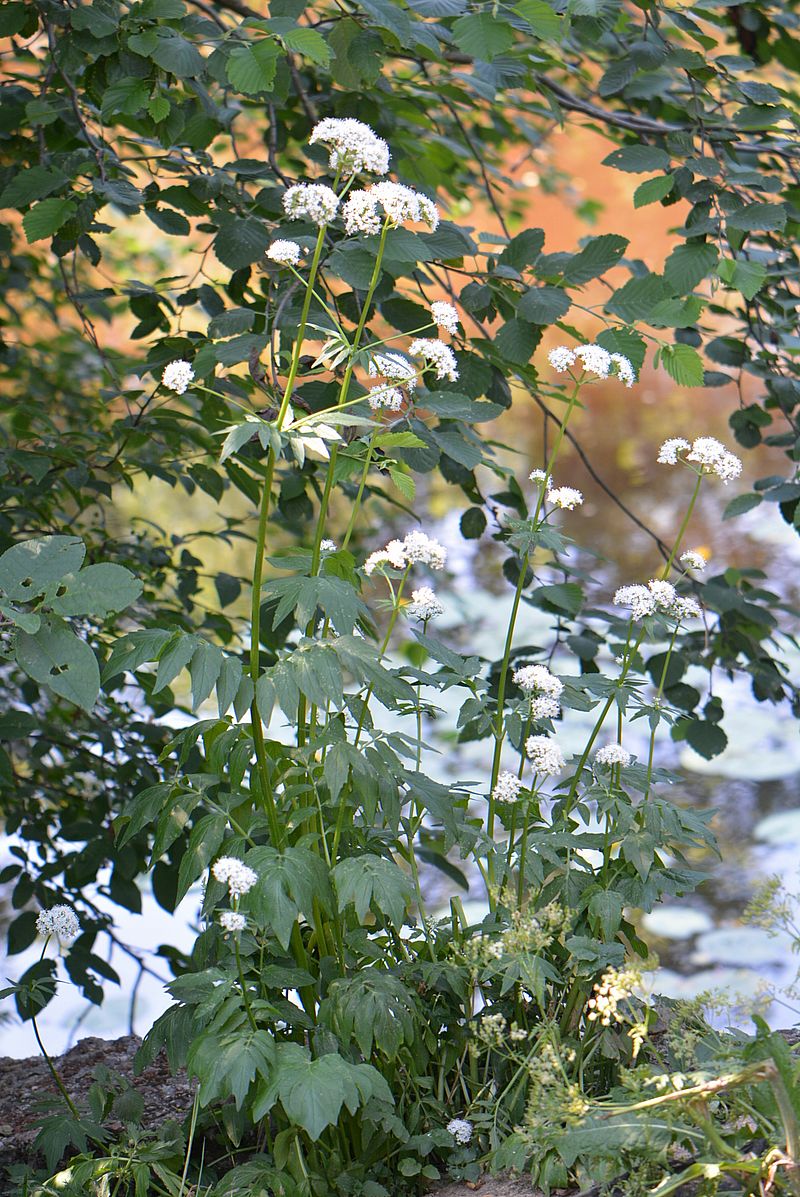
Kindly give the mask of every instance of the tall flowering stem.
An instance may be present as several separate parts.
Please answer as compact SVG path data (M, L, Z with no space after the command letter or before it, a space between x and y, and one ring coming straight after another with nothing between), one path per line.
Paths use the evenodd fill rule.
M251 592L251 624L250 673L254 691L251 707L251 720L261 797L266 813L274 845L279 849L284 841L273 795L262 724L258 705L257 688L260 672L260 625L261 593L267 529L277 455L275 448L271 446L269 451L261 500L255 550ZM319 228L289 372L275 427L280 430L289 406L297 375L304 336L325 236L325 226Z
M497 709L494 731L495 745L493 755L487 821L487 835L493 840L496 817L496 806L494 792L499 774L503 744L505 739L505 699L508 671L515 630L522 594L526 581L528 566L528 554L522 559L508 624L498 685ZM545 494L570 418L578 401L581 383L578 379L571 393L545 469L545 478L540 487L537 501L531 523L536 527L541 513ZM494 860L490 859L488 863L488 876L492 886L495 879Z

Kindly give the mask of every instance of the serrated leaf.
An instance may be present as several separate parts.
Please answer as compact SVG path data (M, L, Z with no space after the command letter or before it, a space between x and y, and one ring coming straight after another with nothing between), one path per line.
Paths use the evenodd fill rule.
M372 909L386 916L397 929L402 926L407 908L413 896L413 887L409 879L394 861L369 853L363 853L358 856L345 858L335 865L332 873L338 898L339 910L344 911L349 904L353 904L359 921L363 924Z
M186 851L181 858L178 875L176 906L180 903L193 885L209 865L223 843L227 829L227 816L223 813L213 813L203 816L197 821L192 829Z
M767 276L767 269L762 263L741 259L723 259L718 266L718 274L724 282L741 293L747 299L751 301L763 285Z
M670 175L659 175L640 184L636 189L633 196L634 208L639 208L661 200L671 193L674 187L674 178Z
M170 633L163 629L148 629L131 633L119 639L113 644L111 652L103 670L103 680L106 681L128 671L135 671L143 664L156 661L160 652L171 637Z
M726 505L721 519L726 520L745 513L760 505L763 501L763 496L756 493L739 494Z
M222 264L234 270L240 269L257 261L265 252L271 240L271 236L264 224L255 218L246 217L228 220L222 225L214 241L214 252Z
M544 40L553 40L559 38L561 34L561 18L545 0L520 0L514 6L514 11L528 23L534 36Z
M489 13L471 13L457 19L452 28L453 38L459 49L477 60L487 62L509 50L514 42L514 32L512 26Z
M629 145L616 150L602 160L602 164L628 173L644 173L649 171L669 169L671 159L663 149L642 145Z
M144 586L127 568L111 563L101 563L84 567L76 574L71 574L62 578L57 596L52 598L51 605L59 614L66 616L91 615L102 616L125 609L141 595Z
M48 591L66 575L78 572L86 554L85 544L78 537L61 535L34 538L14 545L0 556L0 590L13 600L29 601Z
M542 286L531 288L522 295L518 303L517 310L519 316L530 323L544 326L552 324L566 315L571 305L570 296L561 288L550 286Z
M100 688L100 676L98 663L90 646L60 621L47 620L35 635L20 632L17 641L17 662L24 671L37 682L47 686L55 693L87 711L92 710Z
M276 73L279 54L278 44L268 38L245 45L236 45L229 55L226 66L227 78L232 85L246 95L254 95L272 90Z
M331 51L324 37L315 29L301 27L280 35L281 39L288 50L298 53L316 63L325 66L329 65L331 58Z
M665 345L661 350L661 363L666 371L679 385L691 387L704 385L704 373L703 360L695 349L687 344Z
M187 667L198 645L198 638L193 634L180 631L175 633L159 654L157 671L152 693L156 693L171 683L183 669Z
M683 295L691 291L714 270L718 260L718 254L715 246L707 242L692 241L676 247L664 262L664 279L677 295Z
M569 285L580 285L600 276L617 264L624 254L629 242L627 238L614 234L605 234L591 239L569 262L563 272L564 282Z
M755 202L727 214L727 227L747 231L767 231L782 230L785 226L787 219L787 210L785 205L779 203Z
M52 197L41 201L29 210L23 218L23 229L29 244L53 235L67 222L76 211L75 204L67 198Z
M196 710L203 701L208 698L217 682L224 659L222 651L219 647L206 641L201 641L192 655L189 667L192 689L192 709Z

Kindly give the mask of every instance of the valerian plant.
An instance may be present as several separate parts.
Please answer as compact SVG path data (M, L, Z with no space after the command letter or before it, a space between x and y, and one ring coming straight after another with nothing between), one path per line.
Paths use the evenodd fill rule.
M704 556L684 543L701 488L734 480L739 460L695 425L660 448L662 467L686 470L685 514L644 574L612 595L585 591L565 530L582 495L559 472L559 452L595 378L609 378L631 402L647 350L680 386L737 384L742 396L731 422L740 445L769 440L789 455L791 472L732 499L728 514L773 500L791 523L797 510L792 228L792 8L708 5L690 14L657 5L523 3L490 13L460 2L271 8L269 19L243 3L4 5L0 17L8 42L3 203L21 214L4 241L5 318L24 334L3 349L14 403L4 423L3 606L4 676L14 700L0 727L10 749L0 774L9 829L15 832L13 950L29 947L38 929L32 903L77 911L82 931L62 960L91 1001L115 975L94 944L116 934L104 898L137 911L144 871L167 910L204 883L203 928L191 956L174 955L173 1007L148 1035L143 1060L163 1046L199 1080L195 1125L248 1159L236 1167L186 1153L179 1135L107 1152L98 1125L112 1101L93 1097L89 1114L64 1106L49 1140L53 1161L69 1142L97 1146L58 1186L116 1183L117 1191L182 1193L188 1183L234 1192L412 1192L448 1170L474 1178L481 1159L530 1167L544 1185L591 1166L602 1182L614 1174L593 1133L575 1150L559 1134L625 1076L650 1021L637 1007L633 1040L605 1012L644 951L630 914L698 883L688 861L712 842L706 819L669 803L655 753L659 729L712 757L725 746L720 700L683 681L690 665L747 672L759 701L793 694L774 651L778 598L744 569L703 579ZM607 233L564 253L535 228L486 236L441 218L436 198L480 185L496 211L509 146L533 150L565 113L583 113L607 133L610 169L646 174L633 203L680 207L680 243L658 272L626 256L627 238ZM437 635L447 550L411 509L432 470L467 497L463 535L479 540L491 518L514 597L491 661ZM242 494L249 510L191 532L154 536L143 522L120 537L112 500L142 478L161 480L195 500ZM553 424L551 451L522 486L480 427L507 410L515 396ZM434 779L426 736L451 691L459 696L458 739L487 741L481 780ZM186 271L160 243L135 278L115 221L121 212L201 250ZM486 917L430 908L424 868L486 892ZM253 546L251 576L204 576L204 537ZM46 955L14 989L19 1013L35 1015L54 993L55 962ZM532 649L514 633L524 603L553 616L553 642ZM557 731L572 710L593 718L583 751L569 759ZM549 1063L564 1083L540 1122L531 1119ZM624 732L635 717L651 729L646 759L633 760ZM538 349L544 328L557 323L567 343L547 356ZM599 277L609 284L603 306L588 306L584 287ZM203 706L175 737L161 717ZM124 352L109 334L122 321L131 337ZM797 1155L766 1164L770 1184ZM32 306L46 327L29 327L19 309ZM693 1150L705 1125L676 1135ZM353 119L370 106L377 132Z

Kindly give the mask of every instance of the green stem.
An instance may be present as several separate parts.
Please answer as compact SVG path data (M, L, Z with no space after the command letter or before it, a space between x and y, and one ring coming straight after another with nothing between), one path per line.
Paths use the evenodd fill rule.
M252 1010L245 980L239 947L237 933L234 932L234 951L243 998L248 1019L252 1029L257 1032L257 1025Z
M80 1115L45 1047L40 1035L35 1016L32 1016L31 1021L37 1043L44 1059L56 1085L64 1099L71 1113L76 1120L80 1121Z
M345 535L342 544L342 549L347 549L354 530L355 525L363 497L372 460L375 439L380 428L376 428L372 433L369 440L358 491L354 501Z

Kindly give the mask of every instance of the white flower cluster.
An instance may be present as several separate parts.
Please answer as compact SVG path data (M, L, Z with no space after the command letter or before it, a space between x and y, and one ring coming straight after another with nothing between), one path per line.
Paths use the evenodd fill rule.
M413 392L417 384L417 372L411 363L399 353L392 351L387 351L374 354L370 360L368 367L368 373L370 377L384 376L407 388L409 392Z
M256 884L258 877L256 872L237 858L229 857L220 857L213 865L211 871L215 879L223 884L227 884L229 895L234 898L244 895Z
M444 568L447 556L446 550L437 540L418 530L414 530L406 535L403 540L395 539L389 542L383 549L370 554L364 565L364 571L367 576L371 576L375 569L382 565L388 565L395 569L402 570L415 563L427 564L432 570L440 570Z
M501 804L509 804L516 801L522 786L522 781L513 773L509 771L502 771L499 775L491 796L495 802Z
M421 357L427 365L434 369L436 380L445 380L456 381L458 377L457 360L451 348L440 340L427 338L418 338L412 342L409 348L409 354L413 357Z
M168 364L165 368L162 375L162 385L177 394L184 394L195 377L194 371L190 363L182 359L178 359Z
M540 663L518 668L512 676L514 683L530 696L530 714L532 719L539 720L558 717L561 709L559 700L564 688L562 682L550 672L547 666Z
M279 264L286 265L297 265L300 260L302 252L301 246L297 243L293 241L285 239L278 239L271 244L268 249L266 254L267 258Z
M629 998L642 981L641 972L635 969L621 970L610 968L594 987L594 993L587 1003L588 1011L587 1017L589 1021L598 1021L606 1028L614 1023L620 1023L625 1020L618 1008L621 1003Z
M696 550L688 550L681 554L679 559L687 568L697 572L701 572L705 570L707 564L706 559L700 551Z
M432 588L425 586L412 591L412 599L407 609L409 614L425 622L433 618L440 616L444 613L444 606L438 598Z
M442 301L436 301L431 304L430 310L433 323L438 327L443 328L448 332L452 334L457 333L458 329L459 318L457 309L449 303Z
M233 911L223 911L219 916L219 923L226 932L238 932L243 930L246 925L246 919L244 915Z
M340 203L334 191L324 184L302 183L289 187L283 197L284 209L290 220L307 219L321 227L330 223L336 215Z
M386 142L367 125L353 118L324 118L313 128L309 144L321 143L330 146L329 166L332 171L347 175L364 171L378 175L385 175L389 168L390 151Z
M63 904L59 904L40 912L36 921L36 928L38 933L45 936L55 936L61 941L76 939L80 932L80 924L77 916L71 908Z
M548 475L546 471L538 468L530 472L529 479L533 482L539 484L545 483L548 479Z
M742 469L742 461L714 437L698 437L691 443L683 438L668 438L661 446L656 461L661 464L675 465L682 461L695 463L700 465L702 473L713 474L726 484L740 476Z
M611 766L618 765L626 766L630 764L632 759L631 754L618 743L611 743L599 749L595 754L595 761L599 764Z
M370 388L368 399L369 406L373 410L385 409L396 412L401 410L405 397L400 389L385 384Z
M320 543L320 550L323 552L337 552L337 547L335 540L325 538Z
M452 1136L456 1142L463 1145L468 1144L471 1140L473 1128L472 1123L466 1120L455 1118L450 1121L447 1125L447 1130Z
M583 497L582 492L574 488L567 486L562 486L548 490L547 495L548 502L553 506L564 509L572 510L583 503Z
M573 350L563 345L555 348L547 355L552 368L558 372L566 372L580 361L584 371L593 374L602 379L608 378L613 372L628 388L633 386L636 376L632 363L626 356L618 353L611 353L597 344L586 344L577 347Z
M634 620L645 618L658 612L673 617L680 622L690 617L698 617L702 614L700 606L694 598L679 596L671 583L660 579L651 579L646 585L636 584L621 587L616 591L613 601L615 605L628 607Z
M406 222L425 223L433 232L438 226L440 217L437 205L427 197L404 185L389 181L382 181L365 190L358 190L351 192L342 209L346 231L351 234L358 233L372 234L379 231L384 219L390 227L398 227Z
M558 746L545 736L530 736L526 742L525 748L526 754L531 761L535 773L547 776L554 776L561 772L566 766L566 762L562 753Z

